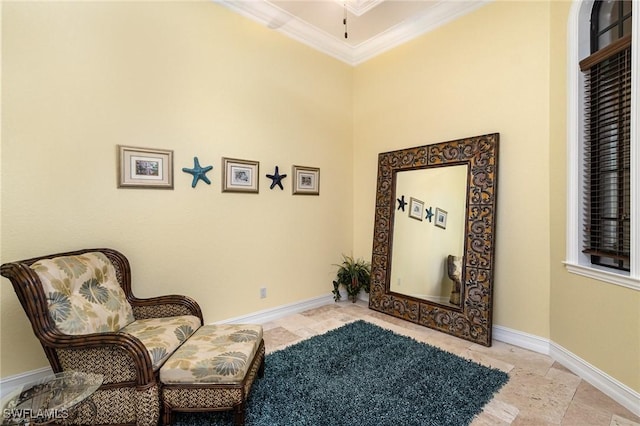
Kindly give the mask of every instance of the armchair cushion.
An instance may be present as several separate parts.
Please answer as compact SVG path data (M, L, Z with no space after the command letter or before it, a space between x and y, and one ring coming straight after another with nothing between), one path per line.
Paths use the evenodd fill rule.
M147 350L151 359L154 372L158 369L170 355L200 327L201 323L199 317L189 315L171 317L143 319L137 320L124 327L121 331L137 338L141 341Z
M30 266L40 278L48 302L49 312L57 327L62 333L73 335L81 335L104 332L116 332L134 320L132 308L118 282L113 265L105 255L99 252L89 252L80 255L59 257L39 260Z

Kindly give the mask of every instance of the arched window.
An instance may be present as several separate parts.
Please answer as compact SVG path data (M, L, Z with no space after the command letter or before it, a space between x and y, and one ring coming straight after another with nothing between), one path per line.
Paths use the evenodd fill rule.
M632 7L631 1L613 0L595 1L592 7L590 33L591 55L580 62L581 71L585 73L585 134L584 153L585 205L584 253L588 254L592 264L626 271L630 271L630 137L631 97L631 25Z
M569 74L568 79L568 152L567 257L565 264L568 271L640 290L640 172L640 149L638 139L639 107L638 50L639 2L626 0L575 0L570 15L568 29Z
M614 42L627 36L631 37L632 29L632 0L604 0L593 3L590 22L591 26L590 37L591 35L591 53L594 53L606 47Z

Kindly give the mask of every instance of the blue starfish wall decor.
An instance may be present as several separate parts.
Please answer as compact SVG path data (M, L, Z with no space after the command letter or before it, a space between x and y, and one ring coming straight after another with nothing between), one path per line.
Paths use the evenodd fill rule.
M427 218L430 223L432 220L433 213L432 211L432 207L429 207L426 211L426 220Z
M404 195L402 195L402 197L398 199L397 200L399 204L397 210L400 210L405 211L405 207L407 204L407 203L404 199Z
M211 166L201 167L199 163L198 157L194 157L194 168L190 169L188 168L183 168L182 171L193 175L192 188L195 188L199 180L203 180L206 183L210 185L211 183L206 174L208 172L214 168Z
M283 191L282 179L283 179L288 176L285 174L279 174L279 170L278 166L275 166L275 172L273 175L269 174L266 175L266 177L272 180L272 185L271 183L270 189L273 189L277 184Z

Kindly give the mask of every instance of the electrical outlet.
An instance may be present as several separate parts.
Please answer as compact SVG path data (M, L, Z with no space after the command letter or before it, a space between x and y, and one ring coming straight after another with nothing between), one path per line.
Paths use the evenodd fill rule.
M260 287L260 298L262 298L262 299L267 297L267 289L266 287L262 287L261 289Z

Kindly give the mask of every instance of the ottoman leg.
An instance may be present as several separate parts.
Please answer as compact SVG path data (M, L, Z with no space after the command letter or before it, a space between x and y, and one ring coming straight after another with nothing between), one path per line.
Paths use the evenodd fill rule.
M239 404L234 407L234 424L237 426L244 426L245 422L245 403L243 400L243 402Z
M172 412L171 405L166 403L164 403L164 407L163 420L162 424L165 426L168 426L172 424Z

